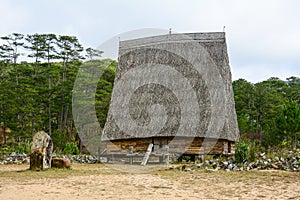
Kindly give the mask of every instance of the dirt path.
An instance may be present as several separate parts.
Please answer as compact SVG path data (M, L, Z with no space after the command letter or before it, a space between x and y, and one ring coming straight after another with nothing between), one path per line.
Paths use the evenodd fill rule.
M72 170L60 170L56 169L39 172L31 172L27 170L28 166L24 165L8 165L6 166L0 166L0 199L87 199L152 199L150 200L163 199L165 200L172 199L300 199L300 174L276 171L254 172L213 172L209 173L204 171L186 172L174 170L168 171L160 171L143 174L126 173L114 170L104 165L73 165Z

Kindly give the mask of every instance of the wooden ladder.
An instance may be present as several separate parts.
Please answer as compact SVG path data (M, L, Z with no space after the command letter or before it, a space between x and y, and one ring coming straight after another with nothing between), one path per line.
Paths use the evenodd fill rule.
M142 163L141 161L141 165L144 165L142 166L146 165L147 162L152 151L153 144L151 142L148 146L147 150L144 157L143 158Z

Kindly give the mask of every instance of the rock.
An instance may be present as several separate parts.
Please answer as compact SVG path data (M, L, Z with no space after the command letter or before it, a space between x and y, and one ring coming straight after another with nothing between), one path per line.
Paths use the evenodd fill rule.
M207 167L205 167L206 172L214 172L218 170L216 169L211 169Z
M203 164L204 163L198 163L193 166L196 168L201 168Z
M293 168L293 172L294 171L296 172L300 170L296 168Z
M216 162L212 162L211 166L214 168L217 167L217 163Z
M94 160L93 156L89 155L91 156L88 156L88 160L92 162Z
M231 162L227 167L227 169L232 170L233 168L233 164Z
M184 171L191 171L193 170L189 167L186 167Z
M222 162L222 164L226 167L227 167L229 163L225 161L226 162Z
M16 153L14 152L12 152L8 155L12 157L16 155Z
M33 136L33 140L30 153L30 169L33 170L42 170L44 169L51 168L51 161L52 157L53 145L52 141L49 135L43 131L39 131Z
M182 172L183 171L185 170L187 166L186 165L182 165L181 168Z
M30 163L30 158L26 158L21 162L24 163Z
M233 170L235 171L239 171L239 168L236 166L234 166Z
M69 168L71 167L71 163L70 159L66 158L53 158L52 161L51 166L55 168Z
M265 156L265 152L264 152L260 154L260 158L261 157Z
M279 168L277 165L273 164L271 164L272 168L276 169L280 169Z

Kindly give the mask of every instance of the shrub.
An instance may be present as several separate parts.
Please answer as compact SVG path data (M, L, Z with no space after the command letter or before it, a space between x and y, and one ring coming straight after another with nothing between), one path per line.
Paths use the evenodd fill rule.
M52 132L51 136L52 142L53 140L54 149L57 153L58 152L63 149L64 149L68 140L68 136L65 133L58 130L56 130Z
M8 154L8 152L9 154L11 150L10 146L6 145L0 145L0 161L3 157L3 156Z
M247 160L249 153L249 146L246 142L242 141L241 141L237 143L235 149L235 159L237 163L241 163L245 161L246 160Z
M28 154L30 153L31 146L31 142L27 141L23 142L19 142L14 144L11 149L11 152L15 152L15 153L19 154L23 153Z
M20 142L7 144L3 145L0 145L0 157L4 157L3 156L13 152L18 154L22 154L23 153L28 154L30 153L31 143L29 140L28 141L24 141Z
M73 155L77 155L79 154L79 150L76 143L75 138L72 138L71 142L66 144L63 152L65 153L63 154Z
M256 154L257 153L259 149L256 143L255 142L251 142L249 145L248 150L249 154L248 152L247 159L248 161L253 162L255 160Z

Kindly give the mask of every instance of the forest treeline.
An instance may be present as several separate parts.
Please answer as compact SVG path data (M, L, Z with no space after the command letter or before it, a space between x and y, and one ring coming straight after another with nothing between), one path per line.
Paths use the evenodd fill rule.
M254 138L260 141L260 143L266 146L271 145L286 145L295 147L300 144L297 140L300 136L300 78L292 76L284 80L274 77L272 77L267 80L253 84L244 79L241 79L233 81L233 87L236 110L240 133L248 138Z
M99 68L105 68L105 71L98 83L99 87L96 94L96 100L95 104L99 121L102 127L105 122L117 64L115 61L107 59L99 60L102 52L98 50L90 48L83 49L83 47L75 36L64 36L52 34L41 34L25 35L18 33L14 33L0 38L0 86L1 90L0 97L0 129L7 135L3 139L3 143L24 142L31 139L33 133L40 130L44 130L50 134L56 147L63 149L65 145L73 139L79 141L74 125L72 113L72 95L74 82L79 68L86 59L94 62L98 62Z
M100 59L102 52L91 48L83 48L76 36L66 36L51 34L39 34L25 35L16 33L1 37L0 44L0 128L6 135L2 143L20 143L31 140L33 132L44 130L50 134L57 150L62 150L70 142L80 143L74 124L72 113L72 96L74 83L78 71L87 57L90 62L96 63L105 71L98 83L95 106L99 123L103 127L105 123L114 80L117 62L109 59ZM242 79L233 81L234 96L239 127L241 135L248 138L255 138L265 146L286 144L295 146L299 145L296 140L300 131L300 77L290 77L285 80L273 78L254 84Z

